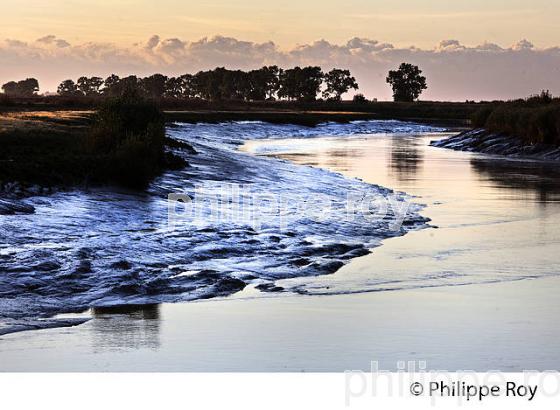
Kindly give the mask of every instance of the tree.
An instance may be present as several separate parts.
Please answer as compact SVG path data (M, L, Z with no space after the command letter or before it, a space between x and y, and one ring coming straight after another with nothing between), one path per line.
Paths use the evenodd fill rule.
M124 93L129 92L136 95L139 91L139 82L137 77L133 75L121 79L116 75L113 74L105 80L104 85L103 94L109 96L113 97L118 96L122 96Z
M74 81L69 79L64 81L58 86L57 93L62 96L72 96L81 95Z
M148 97L158 99L162 98L166 90L167 80L168 82L168 77L161 74L154 74L154 75L144 78L140 82L141 87L144 92Z
M180 77L180 78L182 89L182 94L183 98L193 98L197 97L197 91L195 87L194 75L190 74L185 74Z
M181 76L169 78L166 82L165 87L165 91L164 96L170 98L187 98L187 99L196 97L196 91L194 87L194 76L190 74L185 74Z
M265 66L257 70L253 70L248 73L248 76L250 91L247 99L259 101L266 100L273 100L279 88L279 77L280 69L276 66Z
M367 103L367 99L366 98L363 94L359 93L355 95L354 94L353 101L354 103L363 104Z
M21 96L28 97L36 95L39 90L39 84L37 79L33 78L28 78L28 79L21 81L18 82L18 92Z
M172 77L167 79L165 86L165 91L164 96L168 98L183 98L183 82L181 77Z
M122 78L118 83L117 88L119 97L127 93L137 96L140 90L140 82L137 76L132 75Z
M402 63L398 70L390 71L386 81L392 86L394 101L411 102L415 100L419 97L423 90L427 89L426 77L422 76L422 72L418 66L406 63Z
M39 85L38 81L34 78L27 78L29 79L19 81L17 82L11 81L3 85L2 88L6 95L22 97L30 97L35 95L39 90Z
M120 82L120 77L114 74L111 75L105 79L104 84L103 94L110 96L114 96L118 95L118 86Z
M308 101L315 101L320 90L324 75L320 67L316 66L303 67L302 73L303 77L300 84L300 90L301 100Z
M38 81L34 78L29 78L25 80L23 80L18 82L18 94L25 97L28 97L36 95L39 90L39 85Z
M290 100L309 101L314 101L319 93L323 78L323 73L320 67L315 66L303 67L305 68L296 67L292 69L285 70L280 73L279 83L280 87L277 95L281 98L286 98Z
M340 101L342 95L351 89L358 90L358 85L355 79L351 74L349 70L334 69L325 74L324 79L326 88L323 92L323 97L330 100L336 101Z
M2 89L5 94L11 96L16 96L17 94L18 86L17 82L13 81L10 81L2 86Z
M101 94L101 88L104 82L102 78L98 77L93 77L89 78L84 76L85 77L80 77L77 81L77 88L83 95L88 96L96 96Z
M222 72L226 68L216 68L215 70L209 71L200 71L194 75L193 81L193 85L197 96L203 99L210 100L218 100L222 99L221 89L220 87L221 81L220 77Z

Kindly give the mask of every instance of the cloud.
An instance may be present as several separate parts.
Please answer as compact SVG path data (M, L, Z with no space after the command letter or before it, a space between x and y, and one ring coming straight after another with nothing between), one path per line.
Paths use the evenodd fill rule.
M157 35L153 35L147 42L145 46L145 49L148 50L153 50L160 42L160 37Z
M438 51L460 51L465 50L466 47L460 44L461 43L457 40L445 40L441 41L437 48Z
M534 45L532 43L525 39L523 39L513 46L513 49L516 50L530 50L534 49Z
M388 49L392 49L395 47L391 44L385 43L381 43L377 41L364 38L359 38L355 37L346 43L346 48L352 52L352 53L363 52L367 53L376 52Z
M60 39L53 35L47 35L36 40L37 43L39 43L47 45L53 45L59 48L63 48L70 47L70 43L63 39Z
M30 43L10 38L0 44L0 83L32 76L38 78L44 91L53 91L62 80L87 75L107 76L112 73L127 75L132 73L143 76L157 72L174 75L222 66L229 68L252 69L267 64L276 64L282 67L312 64L321 66L326 70L336 67L349 68L356 77L364 93L370 97L390 99L391 91L385 82L386 73L404 61L419 65L428 79L429 88L422 97L426 99L448 99L452 100L513 98L538 92L542 89L549 89L556 95L560 94L560 47L541 49L524 39L509 48L490 43L468 46L455 39L444 40L430 50L413 47L400 47L366 38L353 38L342 44L335 44L323 39L309 44L302 44L287 50L282 50L273 42L255 42L239 40L231 37L217 36L189 42L178 38L162 38L156 34L145 41L124 47L109 43L88 42L79 44L71 44L53 35L48 35Z

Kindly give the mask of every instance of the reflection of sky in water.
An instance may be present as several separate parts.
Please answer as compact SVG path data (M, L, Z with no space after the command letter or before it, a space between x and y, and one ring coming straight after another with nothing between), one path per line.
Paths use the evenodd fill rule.
M356 259L333 275L328 277L305 279L297 285L306 292L323 294L366 291L515 280L557 274L559 265L556 255L560 246L560 232L555 228L560 221L559 183L560 172L555 164L515 161L447 150L427 146L430 140L440 136L381 136L354 138L330 138L309 140L257 141L248 143L245 149L265 155L275 155L302 164L324 167L341 173L418 196L417 201L429 205L422 213L432 219L432 224L440 228L414 232L404 238L388 240L370 255ZM290 279L284 283L294 284Z

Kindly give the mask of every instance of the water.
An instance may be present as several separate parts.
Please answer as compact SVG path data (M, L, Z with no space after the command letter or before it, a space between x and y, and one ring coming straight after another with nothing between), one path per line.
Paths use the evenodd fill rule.
M384 198L391 196L397 203L406 203L411 198L386 188L343 176L323 169L299 166L287 161L251 155L237 150L245 140L300 138L308 140L327 135L345 136L395 134L405 135L441 131L436 127L392 121L368 121L349 124L325 124L315 128L247 122L219 124L177 125L169 129L169 136L192 143L199 154L189 159L192 167L182 172L170 172L157 179L145 195L111 189L65 192L27 200L37 211L30 215L0 216L0 334L21 330L72 324L68 319L49 319L54 315L101 307L176 302L227 296L243 290L248 284L270 292L304 292L298 284L277 286L276 282L282 279L312 277L333 273L353 258L366 254L384 239L427 227L427 219L420 215L421 204L409 206L402 225L393 226L396 216L390 208L384 217L373 220L360 218L350 220L340 217L348 197L363 197L373 195ZM212 219L210 213L213 207L201 207L202 215L172 227L168 223L167 193L183 193L212 202L214 192L223 191L223 183L243 185L250 188L251 194L271 194L286 201L289 224L278 224L278 215L264 213L253 203L248 210L259 216L258 227L244 219ZM299 211L302 200L317 198L330 203L332 212L320 212L320 220ZM220 197L219 203L231 217L231 197Z
M253 180L256 187L273 186L280 192L305 191L324 181L336 199L342 189L384 191L367 183L371 182L416 196L408 199L427 206L412 212L432 219L428 224L419 221L403 236L367 236L349 239L344 231L328 230L321 237L322 225L298 225L295 237L282 238L281 242L316 236L325 243L334 242L380 244L371 254L343 261L345 265L332 275L304 276L305 271L291 270L301 276L273 278L290 271L285 262L302 249L298 246L270 251L271 232L250 235L262 244L234 257L231 253L190 264L212 263L238 267L251 260L256 278L244 277L245 288L227 297L195 302L91 309L92 321L71 329L56 329L3 336L0 345L0 362L4 371L339 371L351 369L370 370L372 360L379 361L381 369L396 371L398 362L426 361L428 369L522 371L528 369L548 370L560 368L557 294L560 287L558 273L560 172L557 164L531 161L513 161L431 147L428 142L445 136L439 130L403 124L400 133L390 133L391 123L370 123L371 133L354 134L354 130L364 130L365 125L328 125L323 129L244 124L190 126L169 130L175 136L193 139L201 154L183 177L167 175L154 184L149 197L106 196L117 216L103 228L119 234L106 242L114 246L118 235L124 236L117 260L125 258L137 267L144 260L172 260L171 241L156 242L165 237L165 221L159 221L158 230L126 232L142 208L151 222L167 213L159 197L169 189L190 190L195 180L186 174L199 174L199 180ZM45 198L51 206L37 211L59 213L73 223L67 203L83 207L78 222L91 213L109 220L101 192ZM154 295L120 295L108 290L109 299L128 300L170 297L164 290ZM193 232L220 246L236 236L229 229L223 237L211 232ZM192 245L192 249L172 248L178 258L187 257L203 247L180 235L179 244ZM262 282L273 282L282 292L261 292L253 288ZM132 206L130 220L125 218L119 202ZM343 174L345 178L306 166L311 165ZM211 295L211 286L199 286L201 294ZM315 254L313 258L319 262L326 256ZM92 243L102 244L99 234ZM331 221L333 228L341 221Z
M331 276L326 277L280 282L280 285L295 286L303 292L311 294L349 293L511 281L555 276L560 273L560 261L557 256L560 245L560 170L557 163L516 160L452 151L428 146L429 141L443 137L436 135L373 135L348 138L331 137L311 140L254 141L247 144L245 150L262 155L271 155L290 160L298 164L318 166L409 193L428 206L421 212L439 229L429 229L411 233L405 237L387 241L370 255L354 260Z

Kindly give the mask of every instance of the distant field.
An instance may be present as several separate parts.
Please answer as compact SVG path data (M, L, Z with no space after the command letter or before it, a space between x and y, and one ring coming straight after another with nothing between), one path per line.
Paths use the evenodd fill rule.
M175 121L179 117L184 121L219 121L253 119L275 122L300 122L303 114L312 122L314 117L318 120L344 121L355 119L387 118L417 120L468 121L477 110L487 105L487 103L427 102L406 103L402 102L369 102L357 103L352 101L332 102L323 101L309 102L267 101L255 102L233 101L209 101L198 99L163 99L159 102L163 110L171 113L167 116ZM65 111L72 110L83 111L94 110L102 100L92 97L82 97L76 98L68 97L51 96L40 97L0 100L0 112L13 110L18 111Z

